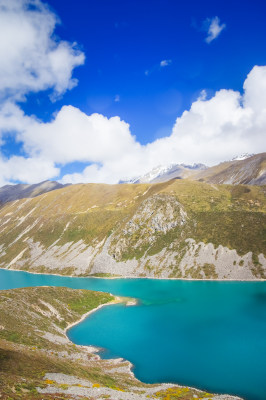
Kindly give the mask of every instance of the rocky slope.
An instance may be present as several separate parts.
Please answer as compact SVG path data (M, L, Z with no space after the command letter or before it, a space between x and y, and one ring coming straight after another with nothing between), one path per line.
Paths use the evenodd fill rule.
M6 204L0 209L0 268L22 269L34 272L41 272L83 276L94 275L107 275L196 279L242 279L249 280L266 278L266 261L265 254L266 244L265 187L240 185L216 185L184 180L173 180L161 184L115 185L86 184L74 185L49 192L37 197L20 200Z
M216 184L233 184L266 185L266 153L260 153L262 154L251 155L245 154L236 157L230 161L224 162L212 167L207 167L202 164L195 164L192 166L181 164L175 164L167 166L160 166L155 168L145 175L135 178L123 181L120 183L154 183L165 182L171 179L187 179L185 178Z
M261 185L266 185L266 153L262 153L247 157L249 158L242 157L242 159L238 159L227 162L222 163L216 166L208 168L204 171L200 171L191 176L194 179L200 180L205 182L219 184L238 184Z
M103 360L95 353L96 349L90 346L76 346L66 337L65 329L69 324L77 322L86 313L96 307L114 301L113 296L104 293L64 288L42 287L44 288L28 288L0 291L0 397L4 400L33 400L102 399L137 400L179 398L185 400L198 399L221 400L238 400L238 397L223 395L213 395L196 389L169 384L153 385L147 385L137 380L131 372L131 364L124 359Z

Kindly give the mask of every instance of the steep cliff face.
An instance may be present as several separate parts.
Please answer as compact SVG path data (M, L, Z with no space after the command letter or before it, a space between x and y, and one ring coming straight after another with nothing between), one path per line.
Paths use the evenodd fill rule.
M157 194L143 201L131 219L126 222L118 234L113 239L110 247L110 251L115 259L119 261L134 257L136 258L143 249L147 249L156 242L158 235L165 235L178 226L183 226L186 221L187 215L182 206L177 200L175 196L171 196L164 194Z
M266 279L265 238L266 219L265 214L265 187L247 186L216 185L182 180L151 185L146 184L134 185L103 185L91 184L75 185L56 190L31 199L24 199L8 203L0 209L0 266L4 268L21 269L30 271L84 276L101 274L127 276L199 279Z

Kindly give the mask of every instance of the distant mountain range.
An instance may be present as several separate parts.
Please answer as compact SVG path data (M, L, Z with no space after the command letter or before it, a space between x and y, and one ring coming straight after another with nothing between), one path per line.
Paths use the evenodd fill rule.
M266 153L261 153L255 155L243 154L234 158L230 161L223 162L213 167L208 167L203 164L195 164L191 165L181 164L171 164L167 166L159 166L153 169L148 173L134 178L120 181L119 184L125 183L130 184L162 183L171 180L182 179L186 179L214 184L228 184L235 185L240 184L257 185L261 186L266 184ZM63 185L55 181L47 181L31 185L27 184L7 185L0 188L0 205L8 202L25 198L33 198L42 194L69 186L70 184Z
M30 185L28 184L6 185L0 188L0 204L24 198L32 198L42 194L53 190L62 188L69 185L63 185L55 181L51 181L47 180L40 183Z
M208 168L204 171L200 171L190 177L191 179L196 180L203 181L208 183L221 184L234 184L265 185L266 183L266 153L261 153L246 158L231 160L233 161L224 162L216 166Z
M191 165L181 164L171 164L167 166L159 166L153 169L149 172L144 175L133 178L119 181L119 183L134 183L132 184L141 183L158 183L166 181L172 179L183 179L189 176L192 172L200 170L205 170L207 167L203 164L195 164Z
M243 153L243 154L235 156L231 161L237 161L246 159L255 155L256 154Z
M203 164L195 164L191 165L181 164L171 164L167 166L159 166L153 169L149 172L141 176L126 180L121 181L118 183L156 183L165 182L172 179L189 179L202 181L210 183L223 184L239 184L262 185L266 184L266 153L261 153L255 155L243 154L236 157L229 161L224 162L212 167L208 167Z

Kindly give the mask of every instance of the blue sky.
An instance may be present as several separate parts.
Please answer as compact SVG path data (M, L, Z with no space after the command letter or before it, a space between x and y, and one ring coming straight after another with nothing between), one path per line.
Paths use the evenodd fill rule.
M244 80L254 65L266 65L266 1L238 1L198 1L132 0L63 1L56 0L48 2L63 21L56 31L61 38L78 43L86 55L86 62L84 66L75 70L74 74L79 80L79 85L73 90L68 92L57 105L50 105L51 111L64 104L72 104L87 113L99 112L109 117L118 115L130 124L132 131L143 145L166 132L170 133L176 119L198 96L202 89L206 89L210 95L222 88L242 90ZM204 20L219 16L221 23L226 23L226 29L209 45L204 40L207 35L202 29ZM169 59L173 61L168 67L160 68L160 61ZM38 107L35 111L43 118L43 107ZM120 102L114 101L116 95L120 95ZM150 75L144 75L149 69Z
M265 150L265 130L258 122L265 110L256 104L266 97L264 82L266 78L266 5L265 1L196 1L181 2L174 0L126 0L68 1L50 0L47 7L37 0L0 0L0 13L10 32L5 32L12 40L0 49L1 58L11 47L15 50L9 65L16 60L21 69L11 70L8 64L0 72L1 111L0 125L2 141L1 154L3 175L0 182L32 182L46 178L73 182L92 181L114 182L125 176L132 176L168 162L203 162L210 165L230 158L240 151L257 152ZM14 16L25 22L20 31L29 29L29 34L22 37L12 24ZM42 62L39 67L37 60L50 60L50 56L56 46L64 50L57 50L56 63ZM254 117L254 110L261 114ZM242 89L245 81L248 89ZM42 71L38 77L38 68ZM22 56L27 52L27 59Z

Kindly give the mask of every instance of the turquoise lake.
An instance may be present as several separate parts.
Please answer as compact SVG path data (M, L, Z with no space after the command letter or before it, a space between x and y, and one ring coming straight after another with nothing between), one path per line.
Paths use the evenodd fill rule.
M266 400L266 282L232 282L186 281L136 279L119 279L115 280L84 278L72 278L47 275L36 275L23 272L0 270L0 289L6 289L30 286L63 286L105 291L120 295L135 297L139 302L137 306L114 305L105 307L92 314L84 321L67 332L70 338L74 343L86 345L92 344L103 348L102 357L122 357L131 361L134 365L134 372L137 378L147 383L164 382L171 382L195 387L212 392L238 395L248 400Z

